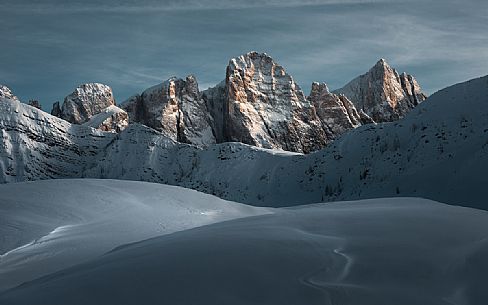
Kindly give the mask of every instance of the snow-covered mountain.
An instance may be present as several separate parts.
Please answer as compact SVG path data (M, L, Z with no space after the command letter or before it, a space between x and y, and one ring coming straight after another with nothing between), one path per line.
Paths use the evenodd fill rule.
M292 205L302 203L393 196L419 196L446 202L488 208L485 202L486 194L483 185L488 184L488 176L483 172L488 165L488 110L488 76L449 87L436 93L403 119L395 123L362 126L348 133L321 151L307 155L296 154L265 150L237 143L226 143L200 149L163 139L158 133L142 126L132 126L117 137L104 152L96 166L86 171L86 176L151 181L179 185L209 193L231 200L258 205Z
M485 285L488 280L488 213L479 210L450 206L422 199L410 198L381 199L303 206L292 209L274 209L273 213L255 217L245 217L262 213L258 210L179 188L117 181L61 181L58 186L70 188L79 199L56 193L57 183L49 182L12 185L25 193L9 193L7 206L4 199L9 187L2 187L0 194L1 217L5 218L22 232L31 233L41 223L46 234L32 243L8 253L0 262L8 277L0 276L0 281L25 280L29 281L17 287L0 293L0 304L71 304L261 304L424 305L459 304L484 305L488 296ZM102 255L106 246L157 234L165 235L120 246ZM77 262L76 266L51 273L56 263ZM32 281L35 275L50 274ZM180 231L169 235L164 234L171 230ZM220 223L197 227L214 221ZM90 260L84 262L86 252ZM219 222L231 218L241 219Z
M97 161L96 157L114 138L114 134L96 130L87 126L72 124L66 121L48 114L34 107L21 103L16 100L0 98L0 183L68 177L81 177L83 172L93 166L89 164Z
M227 67L225 80L215 87L200 92L195 76L189 76L185 79L172 78L129 99L121 105L127 111L132 122L136 122L154 128L175 141L203 146L226 142L240 142L258 147L308 153L322 148L347 131L363 124L374 123L368 114L378 111L387 112L391 110L391 104L381 102L369 103L356 110L356 106L348 99L347 95L331 93L325 84L314 83L309 97L306 96L291 76L266 53L250 52L241 56L231 59ZM380 74L379 68L373 68L372 76L384 76L384 81L377 84L376 90L388 90L393 85L388 77L395 73L386 63L382 61L390 74ZM400 102L394 101L395 111L400 111L404 114L413 107L413 103ZM398 116L382 116L381 121L398 120ZM415 91L420 96L425 97L416 84ZM358 92L351 95L355 98L364 92ZM404 79L397 75L398 81Z
M368 72L356 78L340 89L333 91L338 94L343 94L349 98L355 104L357 108L363 111L377 122L391 122L403 117L415 107L426 99L426 95L421 90L419 85L413 76L406 73L399 74L395 69L391 68L384 59L380 59Z
M397 120L426 98L414 78L406 74L399 75L383 59L367 73L348 85L338 94L330 92L326 84L313 83L310 95L306 96L291 76L266 53L251 52L229 60L224 81L200 93L196 78L190 75L183 79L173 77L130 98L121 104L122 109L117 108L111 87L97 83L82 84L64 99L64 103L54 102L51 114L74 124L83 124L105 131L119 132L132 123L137 123L153 128L172 140L204 147L217 143L238 142L264 148L309 153L321 149L346 132L365 124ZM0 97L18 101L7 86L0 86ZM32 106L40 108L38 102Z
M327 201L392 196L420 196L444 202L487 208L485 201L486 195L484 185L488 184L488 176L483 172L488 165L488 111L486 106L488 93L488 76L449 87L436 93L398 122L363 126L349 132L323 150L307 155L258 148L239 143L224 143L202 148L180 143L163 136L160 132L140 124L132 124L119 134L103 132L81 125L73 125L27 105L7 99L0 101L1 146L0 161L0 182L9 182L55 178L82 177L140 180L184 186L231 200L258 205L278 206Z

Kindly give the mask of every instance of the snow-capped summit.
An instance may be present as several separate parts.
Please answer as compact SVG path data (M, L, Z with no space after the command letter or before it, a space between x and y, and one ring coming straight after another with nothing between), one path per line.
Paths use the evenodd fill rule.
M90 83L86 84L83 84L76 88L75 91L66 97L62 106L60 108L59 103L55 103L51 112L54 115L59 115L59 117L69 122L76 124L81 124L86 122L93 116L100 113L109 106L115 105L115 101L113 96L112 89L106 85L98 83Z
M4 85L0 84L0 98L3 98L12 100L19 101L19 100L12 92L10 88Z
M334 93L345 95L355 104L356 108L362 110L376 122L385 122L394 121L405 116L409 111L426 99L426 95L422 92L420 87L414 77L406 73L400 74L387 63L385 59L380 59L368 72L356 78L340 89L334 91Z

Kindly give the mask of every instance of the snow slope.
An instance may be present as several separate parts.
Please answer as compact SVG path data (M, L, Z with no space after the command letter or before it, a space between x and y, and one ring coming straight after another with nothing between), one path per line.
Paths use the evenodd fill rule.
M247 216L269 213L270 209L256 208L222 200L212 196L183 188L140 182L86 179L74 179L72 180L54 180L0 185L0 291L33 279L96 257L120 245L216 222Z
M120 247L91 261L36 280L0 294L0 303L9 305L22 304L118 304L271 304L416 305L486 304L488 293L485 288L488 277L488 214L484 211L446 205L423 199L407 198L396 198L312 205L288 209L279 209L273 214L230 221L175 233Z
M31 106L19 102L15 100L0 97L0 183L57 178L68 178L81 177L85 168L91 167L90 162L96 162L95 156L108 145L115 135L97 130L86 126L74 125Z

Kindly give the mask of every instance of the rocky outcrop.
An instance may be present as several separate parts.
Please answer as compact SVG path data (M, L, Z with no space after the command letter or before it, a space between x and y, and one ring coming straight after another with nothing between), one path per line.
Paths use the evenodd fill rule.
M356 108L362 110L376 122L387 122L397 120L403 117L412 109L426 99L426 95L421 91L420 87L414 77L405 73L399 74L395 69L391 68L384 59L380 59L367 73L356 78L340 89L334 91L334 93L345 95L355 104Z
M116 106L113 105L108 107L100 113L94 116L87 122L82 125L85 125L103 131L115 132L119 133L129 126L129 118L127 112L123 110Z
M38 109L42 110L42 107L39 101L37 100L30 100L28 101L28 105L29 105Z
M0 98L2 98L18 101L20 100L14 95L9 87L0 84Z
M225 85L225 97L223 103L223 116L222 120L223 136L225 141L241 142L259 147L307 153L322 148L328 142L328 138L322 127L314 107L308 100L290 75L268 55L264 53L251 52L231 60L227 69Z
M216 142L215 137L212 131L212 118L208 111L205 103L199 90L195 77L190 75L185 80L177 78L172 78L166 81L161 84L148 89L141 94L132 97L122 104L122 108L128 112L131 121L141 123L162 132L166 136L176 141L200 145L208 145Z
M225 142L227 140L224 136L224 105L227 99L226 84L225 80L220 83L214 87L208 89L202 92L202 97L205 102L207 109L209 113L212 118L212 127L216 142L219 143Z
M53 106L51 111L51 115L58 117L61 117L61 110L60 103L59 101L55 101L57 102L53 103Z
M313 82L311 92L308 98L314 106L322 124L322 127L326 132L329 139L333 139L351 129L359 127L363 123L368 123L373 121L365 114L361 115L356 109L354 105L348 98L343 95L338 95L330 92L326 84Z
M115 105L115 101L113 96L112 89L108 86L97 83L90 83L88 84L84 84L75 89L75 91L66 97L62 106L60 108L58 102L54 104L51 113L65 120L74 124L81 124L86 122L95 115L100 113L109 106Z

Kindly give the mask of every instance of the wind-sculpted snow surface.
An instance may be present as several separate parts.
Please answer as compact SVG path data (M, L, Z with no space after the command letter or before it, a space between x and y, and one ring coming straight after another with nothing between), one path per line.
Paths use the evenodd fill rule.
M120 245L213 223L237 218L271 213L270 209L256 208L223 200L213 196L182 188L142 182L84 179L54 180L12 184L0 186L0 291L10 288L39 277L95 258ZM37 304L49 304L40 302L33 302Z
M184 231L120 247L91 261L33 281L0 294L0 303L12 305L21 304L105 304L271 304L410 305L446 305L459 304L484 305L488 296L485 285L488 280L488 215L485 211L450 206L422 199L397 198L328 204L319 204L291 209L280 209L269 215L239 219Z

